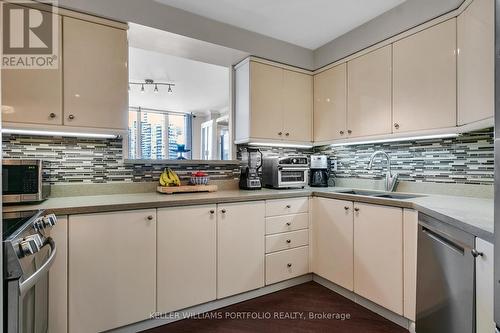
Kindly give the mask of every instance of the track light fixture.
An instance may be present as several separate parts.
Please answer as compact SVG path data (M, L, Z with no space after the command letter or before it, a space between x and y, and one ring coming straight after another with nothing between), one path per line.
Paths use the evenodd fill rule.
M154 86L153 91L154 93L158 93L161 91L160 90L159 86L166 86L168 87L167 91L170 95L171 94L173 93L172 87L176 85L172 83L160 82L155 82L154 80L150 79L145 79L144 82L129 82L129 91L134 88L132 87L135 86L140 86L140 91L141 93L145 93L148 86Z

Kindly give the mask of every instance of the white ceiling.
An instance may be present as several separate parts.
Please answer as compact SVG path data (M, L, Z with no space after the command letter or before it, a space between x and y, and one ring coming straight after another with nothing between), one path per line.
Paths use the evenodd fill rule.
M184 10L198 15L224 23L268 36L313 50L321 46L392 8L404 2L406 0L251 0L154 0L160 3Z
M130 47L129 52L129 73L130 81L137 82L142 82L146 79L152 79L159 82L175 83L172 94L167 93L167 87L159 86L159 93L154 93L151 86L145 86L146 93L140 93L140 86L132 86L129 95L129 102L130 106L182 112L206 112L210 110L222 110L227 109L229 97L229 69L225 67L209 64L146 50Z

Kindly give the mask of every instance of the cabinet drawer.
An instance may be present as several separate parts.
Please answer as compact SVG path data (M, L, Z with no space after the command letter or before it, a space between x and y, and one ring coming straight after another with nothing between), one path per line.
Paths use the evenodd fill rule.
M298 247L308 245L309 241L309 234L308 230L301 230L279 234L266 236L266 253L269 253Z
M282 216L270 217L266 218L266 235L292 231L308 228L309 220L309 215L306 213L302 213L300 214L286 215Z
M274 253L266 255L266 285L272 284L281 281L296 277L302 275L309 273L308 255L309 246L305 246L303 247L297 248Z
M301 198L284 199L274 200L270 200L266 201L266 216L276 216L280 215L293 214L304 213L308 212L308 197Z

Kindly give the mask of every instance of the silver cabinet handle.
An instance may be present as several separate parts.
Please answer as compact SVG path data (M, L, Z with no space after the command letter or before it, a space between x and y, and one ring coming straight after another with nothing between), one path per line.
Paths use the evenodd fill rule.
M340 133L339 131L340 135L344 135L344 131L340 131Z
M289 209L291 208L291 205L286 205L286 208Z
M288 268L291 268L292 266L291 262L290 264L289 262L287 265Z
M471 252L472 256L475 258L484 256L484 253L480 252L475 249L472 249Z
M284 135L288 137L288 136L291 134L287 132L287 133Z
M400 127L401 126L397 123L394 124L395 129L399 129Z
M349 207L348 206L344 206L344 210L348 211L349 209Z
M222 209L221 212L224 214L227 212L226 209Z
M52 119L56 118L56 114L55 113L51 113L50 112L49 117Z
M354 208L354 211L359 212L361 210L358 208Z
M291 222L287 222L286 224L287 226L291 226Z
M212 216L215 212L215 209L214 211L213 209L209 211Z
M74 120L75 118L76 117L72 114L71 113L68 117L69 120Z
M152 215L148 215L150 216L147 216L147 220L152 221L153 220L153 216Z
M282 132L278 132L278 135L281 136L282 136L283 133Z
M291 242L290 238L289 240L288 238L286 241L287 244L290 244Z
M348 130L348 134L352 134L352 130Z

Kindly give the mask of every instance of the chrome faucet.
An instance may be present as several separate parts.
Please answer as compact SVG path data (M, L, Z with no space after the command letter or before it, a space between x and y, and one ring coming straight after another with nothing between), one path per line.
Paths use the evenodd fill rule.
M389 156L386 152L382 151L376 151L371 155L369 164L367 168L368 170L372 169L373 164L374 160L377 155L381 155L384 156L387 160L387 170L385 182L385 190L388 191L392 192L396 189L399 174L395 173L394 176L391 172L391 161Z

